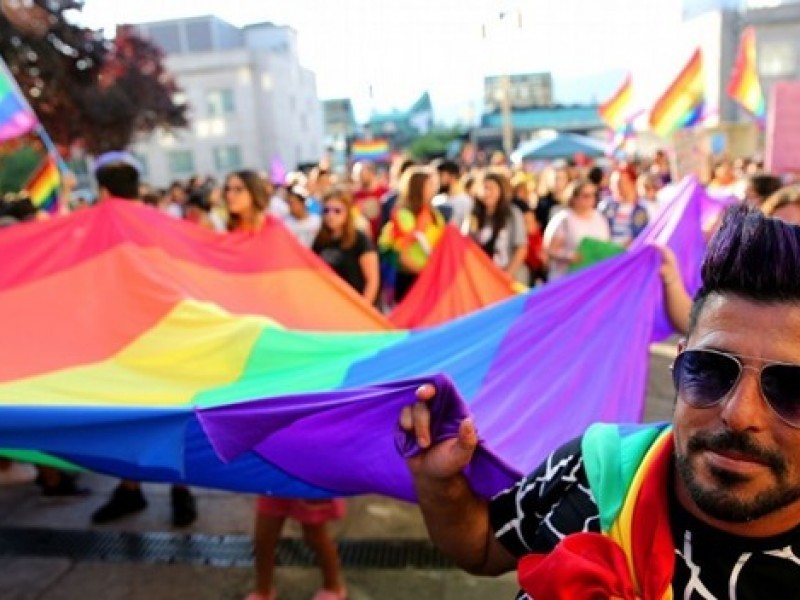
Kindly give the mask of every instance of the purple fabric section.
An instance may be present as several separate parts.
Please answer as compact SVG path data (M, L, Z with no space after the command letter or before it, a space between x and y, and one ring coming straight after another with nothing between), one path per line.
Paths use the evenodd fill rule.
M400 409L415 402L415 391L423 383L433 382L438 391L431 403L431 428L434 441L441 441L456 436L459 424L468 414L467 408L449 378L439 376L333 392L285 396L208 409L198 409L197 415L217 454L225 461L230 461L251 450L289 474L315 486L331 490L343 495L379 493L411 501L415 499L412 481L404 459L419 451L414 439L398 428ZM482 442L466 474L475 492L486 498L512 484L521 474L506 465L494 454L490 452Z
M643 412L648 362L648 352L654 317L660 300L659 251L652 247L646 247L607 261L551 284L529 298L525 313L509 330L478 394L470 406L479 430L499 456L525 472L532 470L554 448L583 432L589 424L600 421L636 422L640 420Z

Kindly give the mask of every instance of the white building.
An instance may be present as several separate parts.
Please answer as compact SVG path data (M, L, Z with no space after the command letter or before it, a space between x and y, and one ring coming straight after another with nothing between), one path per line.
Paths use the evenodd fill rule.
M315 75L300 65L297 49L297 33L290 27L261 23L238 28L216 17L199 17L139 24L136 29L167 52L166 66L175 77L184 97L178 99L189 103L189 128L170 134L158 132L134 144L134 150L144 163L144 180L163 187L175 179L185 179L193 174L212 175L218 178L233 170L248 168L270 172L278 167L291 171L301 164L318 162L323 152L323 125L321 104L317 96Z
M758 71L765 96L768 100L774 82L782 80L793 80L800 77L800 0L684 0L684 22L681 34L686 47L691 48L699 45L703 50L706 73L707 99L711 106L719 109L720 120L727 122L749 120L748 114L727 96L726 88L735 62L742 30L749 25L755 28L756 36Z

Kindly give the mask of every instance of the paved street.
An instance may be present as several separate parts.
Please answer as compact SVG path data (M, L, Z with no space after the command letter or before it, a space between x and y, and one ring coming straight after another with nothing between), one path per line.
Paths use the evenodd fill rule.
M158 485L144 486L150 505L146 511L113 524L100 527L89 525L91 512L105 500L116 480L87 473L81 481L93 489L90 497L71 500L45 500L38 495L38 489L31 485L0 488L0 538L29 528L42 534L39 555L0 556L0 600L218 600L243 598L253 583L252 567L245 561L218 562L178 561L173 564L143 562L135 558L167 543L197 546L198 556L236 542L246 548L253 517L252 497L209 490L197 490L200 518L186 533L172 530L169 525L169 487ZM412 568L390 568L370 566L376 557L354 557L344 571L352 600L418 598L444 599L513 598L516 588L513 574L495 580L473 577L442 565ZM427 538L417 507L385 498L370 496L350 500L347 518L334 526L334 533L343 545L358 546L359 542L378 541L379 550L391 554L416 548L415 542ZM652 347L646 420L662 420L670 417L673 396L668 367L674 353L673 342ZM317 569L307 566L280 566L277 571L279 599L307 600L319 585ZM64 541L90 538L114 542L114 551L94 553L106 559L83 558L89 549L74 544L61 551L55 546ZM300 528L290 523L286 531L287 538L298 539ZM131 533L130 537L120 537L119 532Z

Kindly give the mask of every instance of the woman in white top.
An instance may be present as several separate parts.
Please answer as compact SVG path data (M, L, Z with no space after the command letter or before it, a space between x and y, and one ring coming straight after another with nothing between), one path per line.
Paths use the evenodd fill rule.
M543 244L549 258L548 281L553 281L567 274L570 266L578 263L581 259L577 252L578 245L582 239L587 237L605 241L610 241L610 232L607 219L596 210L597 192L596 186L587 180L576 180L573 184L567 207L555 214L548 224L544 234Z

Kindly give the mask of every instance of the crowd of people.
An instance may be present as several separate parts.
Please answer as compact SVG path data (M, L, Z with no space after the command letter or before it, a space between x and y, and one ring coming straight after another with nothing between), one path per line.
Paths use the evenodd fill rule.
M665 153L660 152L648 159L599 164L582 161L557 161L536 172L508 166L501 158L485 169L467 169L450 159L422 163L402 158L383 169L370 162L356 162L348 174L335 174L321 164L307 172L290 173L280 182L254 170L232 171L221 181L199 175L161 189L140 182L140 170L134 156L115 152L96 161L97 202L112 198L140 202L173 217L222 234L259 234L268 219L279 219L303 246L307 247L370 304L385 312L403 300L427 265L448 224L470 238L510 278L531 287L560 279L584 263L580 245L588 238L624 249L668 206L671 177ZM557 545L550 535L544 542L537 537L542 515L555 513L556 506L529 505L526 482L487 505L479 503L464 490L459 474L474 449L474 433L467 424L455 442L464 445L464 455L447 463L447 473L441 473L432 449L411 463L426 516L440 524L429 525L437 541L471 571L494 572L509 569L523 549L548 551ZM286 517L302 522L306 540L319 556L324 580L315 600L334 600L347 597L334 546L325 523L342 516L345 504L339 500L313 502L290 499L260 498L257 505L255 527L257 587L248 600L270 600L275 597L273 578L275 549ZM800 225L800 187L767 173L759 162L724 160L718 162L707 187L715 193L737 196L752 211ZM683 288L673 255L663 248L662 279L671 319L678 330L689 333L693 349L709 318ZM85 495L72 474L44 467L37 473L9 460L0 461L0 481L37 478L46 495ZM109 522L144 509L148 504L137 482L123 481L93 516L94 523ZM172 486L173 526L186 527L198 517L195 501L188 487ZM5 198L0 205L0 226L40 218L29 198ZM421 392L419 408L402 416L402 425L415 434L424 449L429 445L424 409L433 391ZM748 476L724 463L711 469L706 479L735 486ZM743 455L760 446L744 437L730 437L731 442L708 442L710 448L732 448ZM511 507L521 497L531 527L509 534L515 518ZM762 366L762 392L783 421L789 410L772 399L781 389L766 388L767 367ZM720 348L747 359L754 354L774 358L770 350L746 347L746 354L727 342ZM685 392L691 372L688 359L677 364L676 386ZM709 274L704 270L705 295L727 295L723 283L709 283ZM441 488L443 481L458 488L458 501L471 508L464 513ZM733 295L742 295L760 311L759 291L734 289ZM713 402L688 398L685 413L708 408ZM705 511L689 485L687 510ZM580 463L580 451L572 446L560 452L576 465ZM466 533L456 524L461 519L480 523ZM588 515L598 507L581 499L579 508ZM706 269L717 268L723 250L719 250ZM86 203L64 204L64 210L83 210ZM563 478L548 484L562 492ZM486 532L492 526L499 542ZM790 399L800 406L800 395ZM737 378L745 367L738 363Z

